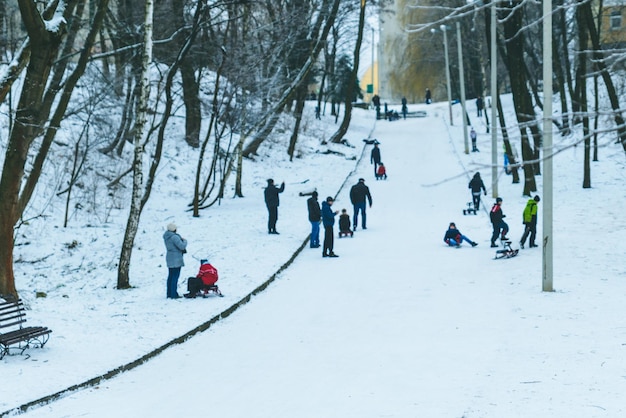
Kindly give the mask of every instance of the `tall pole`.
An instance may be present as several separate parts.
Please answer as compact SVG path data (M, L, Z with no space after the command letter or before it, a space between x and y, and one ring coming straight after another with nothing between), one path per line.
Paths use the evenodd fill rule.
M493 1L491 9L491 55L490 61L491 69L491 116L492 130L491 128L492 140L491 148L492 154L492 168L491 172L492 182L492 195L494 198L498 197L498 160L497 121L496 123L498 94L497 87L497 49L496 41L497 37L496 30L497 15L496 0L491 0Z
M372 33L372 37L371 46L372 50L371 59L371 77L372 93L372 97L373 97L375 93L374 84L374 65L375 59L374 61L375 54L374 33L374 29L373 27L371 31Z
M443 37L445 60L445 66L447 86L447 90L449 113L450 123L451 127L453 124L452 109L451 88L450 81L449 60L448 55L447 32L447 28L445 25L441 25L440 28L443 33Z
M552 0L543 0L543 91L544 95L543 118L543 239L543 264L542 291L553 291L553 189L552 128Z
M460 87L461 91L460 94L461 98L462 114L464 137L465 154L469 154L469 147L467 127L466 99L465 94L464 74L463 57L460 24L459 22L456 22L457 42L458 48L459 71Z

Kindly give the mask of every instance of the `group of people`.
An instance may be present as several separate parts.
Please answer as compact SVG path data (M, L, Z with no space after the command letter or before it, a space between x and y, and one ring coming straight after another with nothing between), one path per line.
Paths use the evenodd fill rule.
M537 205L540 200L540 196L536 196L528 200L522 215L524 227L524 232L520 240L520 247L523 249L527 239L529 240L529 248L538 247L535 242L536 238L537 215L538 211ZM508 240L507 234L509 231L509 225L503 220L506 216L502 210L503 199L498 196L490 211L490 221L492 225L491 247L499 247L496 243L497 239ZM477 171L469 182L468 187L471 191L474 209L477 213L480 207L481 194L487 195L485 185ZM465 236L457 229L455 224L451 222L443 240L449 245L459 247L462 241L469 242L472 246L476 246L477 244Z
M334 251L334 231L335 217L339 214L339 210L333 210L332 206L335 200L332 196L328 196L322 203L320 208L317 191L313 191L310 198L307 201L308 217L311 224L310 244L310 248L320 248L320 221L324 229L324 236L322 256L334 258L339 256ZM358 225L359 214L361 217L361 226L363 230L367 229L366 218L366 209L368 202L370 208L372 205L372 199L370 191L363 178L360 178L356 184L351 187L350 194L350 198L354 211L352 224L347 209L343 208L339 217L339 237L348 236L352 236Z

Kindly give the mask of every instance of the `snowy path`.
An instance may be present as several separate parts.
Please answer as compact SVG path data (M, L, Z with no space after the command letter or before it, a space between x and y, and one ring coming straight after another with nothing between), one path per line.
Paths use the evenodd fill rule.
M556 295L541 294L538 282L522 281L523 276L538 276L540 253L527 253L508 261L493 261L493 250L489 246L490 227L486 215L460 217L466 198L459 199L459 188L466 188L467 178L445 181L463 172L440 118L431 117L390 123L380 122L374 135L381 141L382 158L390 178L376 183L367 157L349 185L364 176L372 192L374 204L368 211L368 230L358 229L353 238L335 239L336 259L323 259L319 250L306 249L280 279L241 310L183 345L172 348L147 364L90 390L75 393L53 404L29 411L27 417L248 417L320 418L325 417L477 417L618 416L625 408L615 404L626 388L621 372L609 372L598 364L621 352L594 352L588 335L559 327L560 319L577 313L552 307ZM462 232L481 244L476 248L446 249L441 239L449 221L455 221ZM550 353L550 338L567 339L571 352ZM350 208L347 189L342 191L333 208Z

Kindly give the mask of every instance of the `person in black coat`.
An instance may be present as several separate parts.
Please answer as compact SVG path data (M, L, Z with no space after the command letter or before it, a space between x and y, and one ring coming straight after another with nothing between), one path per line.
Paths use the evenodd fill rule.
M353 186L350 191L350 198L353 205L354 210L353 221L353 228L355 232L358 224L358 215L361 211L362 219L362 228L366 230L366 198L369 202L369 206L372 207L372 198L369 189L365 184L365 180L361 177L358 181L358 183Z
M371 152L370 159L371 164L374 164L374 171L375 177L377 174L379 164L380 166L381 160L381 156L380 149L377 142L375 142Z
M509 229L508 224L502 219L507 215L504 215L501 208L502 202L502 198L498 197L490 212L490 219L493 227L493 231L491 239L491 247L497 247L496 241L499 235L502 240L507 240L506 234L508 233Z
M307 204L309 220L311 223L312 228L310 238L310 248L317 248L320 246L319 239L320 228L321 212L320 206L318 202L318 193L315 191L313 191L310 198L307 200Z
M475 211L478 211L479 209L481 197L481 189L486 197L486 193L487 195L486 189L484 183L481 178L479 172L477 172L469 183L468 188L471 189L473 203Z
M267 182L268 184L266 188L264 193L265 197L265 201L268 211L269 216L268 219L268 234L279 234L276 230L276 224L278 217L279 193L283 192L286 184L282 181L280 188L275 186L273 179L268 179Z

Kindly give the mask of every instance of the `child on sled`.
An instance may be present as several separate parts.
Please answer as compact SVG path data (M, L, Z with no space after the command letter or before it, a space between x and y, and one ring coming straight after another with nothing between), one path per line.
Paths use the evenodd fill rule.
M378 167L376 174L376 180L380 180L382 179L386 180L387 178L386 169L383 163L381 162Z
M344 209L346 208L342 209L341 214L339 217L339 237L341 238L348 235L351 237L353 236L353 232L351 229L351 221L346 209Z
M217 285L215 284L218 280L218 272L216 268L209 263L208 259L202 259L199 271L196 277L192 277L188 278L188 293L184 295L187 298L195 298L202 290L205 296L210 291L215 292L218 296L222 296Z

